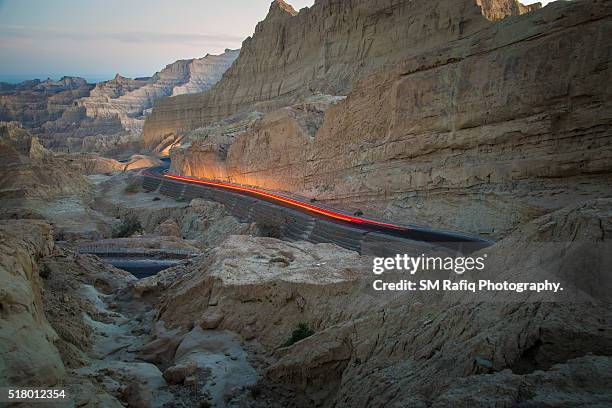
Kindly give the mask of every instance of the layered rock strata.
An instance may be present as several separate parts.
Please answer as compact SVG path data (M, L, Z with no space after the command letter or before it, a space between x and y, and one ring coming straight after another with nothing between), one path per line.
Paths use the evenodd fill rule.
M217 82L239 54L239 50L229 50L219 55L207 55L202 58L176 61L151 77L131 79L117 74L114 79L93 85L81 78L65 77L58 81L49 80L43 81L36 80L15 84L0 83L0 121L16 121L37 135L45 146L54 150L67 152L98 152L112 155L131 154L141 149L140 137L144 120L155 100L163 97L205 91Z
M396 2L388 0L376 2L360 0L348 2L318 1L310 8L296 12L283 1L273 1L266 19L258 24L253 35L243 42L241 55L219 83L209 92L159 101L145 124L144 141L147 146L153 146L167 136L200 127L220 118L259 106L258 110L288 105L304 96L320 93L335 95L344 94L349 91L355 78L361 74L402 59L412 49L420 49L471 34L487 24L478 6L471 0L436 3L436 17L430 23L425 16L431 9L431 2L421 0ZM424 23L428 29L421 30Z
M258 109L268 109L291 104L302 97L320 93L335 95L347 95L355 79L378 68L391 65L419 51L470 36L489 24L474 0L462 0L449 2L413 1L381 1L355 0L347 3L330 0L319 0L312 7L297 12L283 1L274 0L266 18L258 24L253 35L243 42L241 55L219 83L210 92L159 101L145 125L144 141L147 146L153 146L168 136L199 127L226 116L246 110L253 110L253 105L258 105ZM483 9L488 10L491 3L504 5L499 11L491 12L497 16L521 13L514 0L487 2Z
M534 217L569 204L611 194L611 97L609 89L600 85L610 76L608 43L601 39L609 37L610 3L603 1L557 2L535 12L496 23L480 22L478 33L462 36L446 35L446 41L426 41L427 46L407 47L412 56L397 66L363 78L354 85L347 99L326 110L321 124L311 137L297 118L287 114L287 108L271 112L229 146L226 159L210 159L210 146L203 151L195 140L185 149L177 149L173 157L176 172L216 178L220 177L247 184L290 191L387 216L398 221L422 223L499 237ZM229 84L230 73L213 91L198 97L211 98ZM428 2L432 10L443 6ZM426 27L438 20L425 19ZM239 58L233 69L242 66Z
M371 283L371 260L328 244L288 243L269 238L231 237L188 266L166 271L163 276L150 278L138 284L139 293L163 292L158 307L158 318L175 331L194 328L237 331L249 343L262 346L268 362L254 398L263 406L284 406L280 396L290 395L296 406L454 406L462 404L483 406L535 404L543 399L553 406L570 406L574 398L583 398L583 403L606 405L612 398L605 385L612 356L611 312L606 294L612 283L605 267L606 253L599 251L597 260L588 255L591 246L609 248L612 204L609 198L567 208L536 219L486 251L489 267L496 280L529 280L534 262L554 259L554 266L548 263L556 279L583 281L587 296L582 302L541 302L525 295L520 302L507 293L497 294L488 300L464 293L373 292L367 288ZM313 331L312 335L293 343L287 341L301 323ZM553 240L559 243L552 251L539 252L536 243ZM586 270L602 291L585 281ZM579 254L588 264L573 262ZM291 391L278 392L283 385Z
M47 320L43 309L42 286L37 260L50 254L54 246L50 225L40 221L0 221L0 308L2 312L0 319L0 381L4 384L39 386L50 386L58 384L65 374L64 365L54 343L59 337Z
M0 121L17 121L29 129L39 128L47 122L59 120L66 111L71 111L75 101L88 95L93 86L87 83L83 78L73 77L64 77L57 82L50 79L43 81L38 80L28 81L18 84L0 84Z
M222 55L208 55L200 59L180 60L168 65L150 78L134 79L125 78L117 74L113 80L101 83L96 86L88 97L79 100L79 105L85 108L87 116L109 118L118 117L124 129L137 133L141 132L144 119L155 100L164 97L205 91L218 81L237 57L240 51L227 49Z

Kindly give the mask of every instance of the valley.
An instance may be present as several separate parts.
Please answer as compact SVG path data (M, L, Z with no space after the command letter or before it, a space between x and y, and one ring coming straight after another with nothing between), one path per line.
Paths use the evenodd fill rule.
M612 274L612 128L611 67L612 1L580 0L524 5L514 0L319 0L300 10L281 0L274 0L239 49L174 62L147 78L116 77L93 85L78 77L0 85L0 386L65 389L68 401L47 401L49 407L250 407L604 407L612 404Z

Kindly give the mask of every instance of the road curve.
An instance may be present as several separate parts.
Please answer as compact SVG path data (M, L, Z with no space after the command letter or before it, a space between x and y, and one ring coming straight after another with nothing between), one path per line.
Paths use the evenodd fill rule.
M306 233L309 228L305 220L303 238L312 242L332 242L348 248L377 255L382 252L391 253L397 249L398 245L388 245L389 241L395 244L402 241L408 248L410 243L423 243L464 253L469 253L491 245L493 241L481 237L411 225L400 225L371 219L355 215L323 205L317 204L276 192L219 181L193 178L168 173L166 165L149 169L143 172L143 186L150 191L160 188L160 193L181 198L194 198L200 196L222 202L227 205L227 196L235 196L231 206L241 219L253 218L253 209L261 208L263 203L267 203L267 211L276 211L280 214L290 213L297 216L298 221L302 219L298 214L306 215L306 219L312 219L319 229L308 233L315 233L315 237L310 240ZM377 250L364 251L364 242L370 243L369 248L381 247ZM245 211L241 206L250 206L250 211ZM301 239L298 233L293 239ZM316 234L318 230L325 232Z

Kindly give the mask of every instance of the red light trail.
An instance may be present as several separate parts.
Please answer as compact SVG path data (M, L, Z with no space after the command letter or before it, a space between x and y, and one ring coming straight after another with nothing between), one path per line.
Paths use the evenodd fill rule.
M216 187L232 190L244 193L248 193L290 205L335 219L342 221L366 225L381 226L407 232L408 228L386 223L379 222L358 217L351 216L322 208L293 199L254 188L246 187L228 183L204 180L169 174L164 174L163 177L170 179Z

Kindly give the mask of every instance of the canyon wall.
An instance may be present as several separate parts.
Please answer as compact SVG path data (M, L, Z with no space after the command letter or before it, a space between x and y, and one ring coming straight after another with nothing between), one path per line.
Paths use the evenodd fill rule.
M607 84L611 76L609 64L612 7L607 1L577 1L554 3L536 12L491 24L482 24L476 34L406 50L412 54L394 67L363 78L352 87L347 99L318 114L323 116L319 129L307 131L295 111L299 104L270 113L237 138L224 157L220 155L212 172L210 156L197 154L198 141L190 141L189 147L173 150L173 170L184 174L227 179L242 183L301 193L307 196L387 216L400 222L410 221L500 237L519 224L554 209L580 201L612 194L611 92ZM431 13L420 13L429 22L423 26L436 26L438 5L431 2Z
M118 74L113 80L98 84L91 92L90 96L79 100L79 105L84 107L88 117L103 117L107 118L118 117L124 129L137 133L141 132L145 117L156 99L163 97L204 91L220 80L223 74L238 56L240 51L227 49L222 55L208 55L200 59L180 60L168 65L150 78L132 79L123 77Z
M258 24L253 35L243 42L241 54L219 83L208 92L157 101L152 113L145 123L144 138L145 145L152 147L171 136L206 125L223 117L247 110L266 110L287 105L313 94L347 95L355 78L384 66L390 66L419 50L424 50L469 36L486 27L489 23L474 0L433 1L427 0L407 1L383 0L379 1L363 0L319 0L311 7L297 12L282 0L274 0L266 18ZM522 12L509 6L504 8L509 14ZM513 0L503 0L489 3L517 3Z
M490 20L494 21L503 19L509 16L524 14L541 8L541 3L534 3L530 5L524 5L516 0L476 0L476 3L481 7L483 15Z
M51 226L43 221L17 220L1 220L0 225L0 304L2 313L0 317L0 380L1 384L14 384L34 386L50 386L57 385L65 374L65 368L58 351L54 343L59 337L49 323L45 315L42 296L43 286L37 261L42 257L50 254L54 246Z
M217 82L239 54L239 50L226 50L224 54L206 56L202 58L176 61L151 77L131 79L117 74L113 80L102 82L95 85L87 83L83 78L65 77L58 81L49 80L43 81L35 80L14 84L0 83L0 121L19 123L38 137L45 147L58 151L71 152L98 152L110 155L127 156L141 149L141 134L145 116L149 113L155 99L170 96L205 91Z
M78 99L88 95L93 86L80 77L64 77L58 81L48 79L44 81L37 80L27 81L17 84L0 83L0 121L18 121L24 126L30 128L39 128L47 122L59 119L65 111L70 109Z

